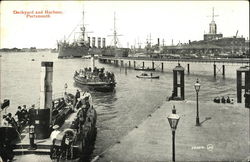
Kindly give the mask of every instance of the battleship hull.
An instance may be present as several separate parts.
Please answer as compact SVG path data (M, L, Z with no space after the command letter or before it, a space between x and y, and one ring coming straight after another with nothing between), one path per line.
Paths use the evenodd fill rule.
M71 46L67 47L61 46L59 49L58 59L59 58L80 58L86 55L88 55L89 49L88 47L75 46L74 48L74 46L70 47Z

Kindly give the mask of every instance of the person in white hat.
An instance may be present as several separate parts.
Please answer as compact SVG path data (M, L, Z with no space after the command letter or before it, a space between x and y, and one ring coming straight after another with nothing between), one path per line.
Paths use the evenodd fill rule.
M50 136L52 143L54 140L54 138L55 140L57 136L60 132L59 127L58 125L55 125L51 128L53 128L53 130Z

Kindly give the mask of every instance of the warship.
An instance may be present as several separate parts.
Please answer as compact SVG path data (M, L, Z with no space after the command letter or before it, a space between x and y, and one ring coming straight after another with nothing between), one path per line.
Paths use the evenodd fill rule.
M92 41L90 37L85 38L86 36L86 29L84 25L84 10L83 12L83 24L81 28L80 27L81 33L80 39L76 40L71 43L65 40L57 42L58 50L59 51L58 58L81 58L92 54L97 55L109 56L114 57L127 57L129 52L129 48L121 48L117 47L118 41L117 36L119 36L116 31L115 19L115 15L114 18L114 28L113 35L109 35L114 37L113 38L114 46L107 46L106 48L106 38L100 38L92 37ZM96 48L95 42L97 38L97 46ZM102 47L101 45L102 42Z

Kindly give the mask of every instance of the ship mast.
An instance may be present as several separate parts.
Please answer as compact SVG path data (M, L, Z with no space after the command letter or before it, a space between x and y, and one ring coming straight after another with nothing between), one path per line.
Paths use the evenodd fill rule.
M114 38L113 37L114 40L114 48L118 47L117 46L117 37L116 26L116 22L115 11L114 14L114 34L113 32L114 36L113 34Z
M84 19L84 10L83 12L83 25L81 29L82 31L82 39L84 43L85 41L85 32Z
M117 48L118 40L118 36L122 36L123 35L118 35L116 29L116 20L115 11L114 14L114 22L113 26L114 24L113 29L113 35L107 35L109 36L113 36L113 42L114 40L113 48Z

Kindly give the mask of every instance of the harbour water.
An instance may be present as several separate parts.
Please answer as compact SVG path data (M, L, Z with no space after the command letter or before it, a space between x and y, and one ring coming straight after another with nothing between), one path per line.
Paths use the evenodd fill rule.
M177 62L166 63L164 67L164 72L157 71L156 74L160 76L160 80L144 80L135 77L141 73L129 68L126 75L124 69L107 64L101 64L96 60L96 67L105 67L105 69L114 73L116 78L117 83L115 91L110 93L92 92L93 100L98 115L97 122L98 131L96 143L96 147L92 156L98 155L114 144L136 126L142 122L145 118L163 104L167 97L171 95L172 87L172 70L177 64ZM81 68L90 66L90 59L57 59L57 53L41 52L36 53L1 53L0 61L1 67L0 75L1 79L1 95L1 100L6 99L10 99L11 104L7 111L15 113L18 105L27 105L29 108L33 103L38 106L40 87L40 71L41 61L54 61L53 92L56 95L63 94L65 82L68 86L67 91L74 93L80 88L75 85L73 79L73 75L75 71ZM193 85L198 77L201 84L201 89L199 95L201 110L202 108L202 101L210 101L217 96L229 96L236 99L236 69L240 67L240 64L230 64L226 65L226 76L224 80L220 73L216 79L213 78L213 64L209 63L195 63L191 65L191 71L190 75L185 75L185 96L186 100L195 100L196 95ZM173 105L169 105L166 109L171 109ZM144 65L151 66L150 61ZM186 68L186 63L180 64ZM217 67L222 67L219 63ZM140 62L137 63L139 67Z

